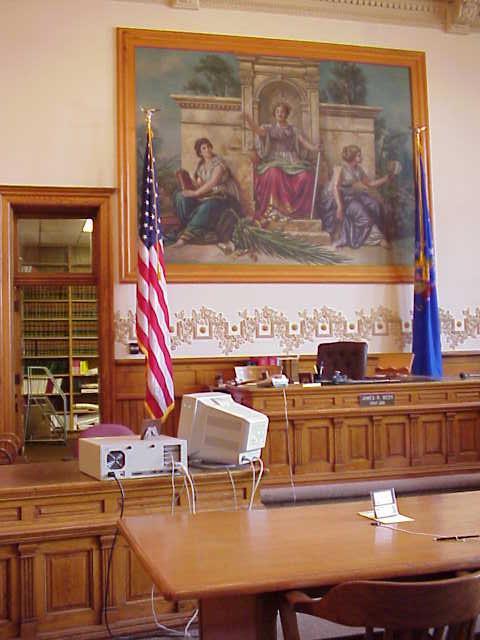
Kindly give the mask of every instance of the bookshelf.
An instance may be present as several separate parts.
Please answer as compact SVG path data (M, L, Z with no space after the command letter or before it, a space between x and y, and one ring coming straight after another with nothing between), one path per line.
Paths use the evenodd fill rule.
M37 378L35 385L24 383L24 395L47 396L51 405L56 408L60 405L60 394L56 391L59 386L66 399L67 419L67 431L76 431L99 422L99 397L98 314L95 285L45 285L25 286L22 290L21 318L23 334L23 370L25 379L30 367L44 367L58 383L53 390L47 386L47 381ZM26 435L29 440L48 439L49 431L53 432L47 416L27 414Z

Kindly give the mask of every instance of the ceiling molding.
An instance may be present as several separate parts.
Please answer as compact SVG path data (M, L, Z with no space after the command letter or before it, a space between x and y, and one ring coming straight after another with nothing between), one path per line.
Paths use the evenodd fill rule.
M467 34L473 29L478 28L480 17L480 0L455 0L448 4L447 19L447 31L452 33Z
M480 32L480 0L169 0L169 4L172 8L197 10L204 9L219 9L283 14L314 17L322 17L370 22L385 23L436 28L455 34L465 35L473 31Z

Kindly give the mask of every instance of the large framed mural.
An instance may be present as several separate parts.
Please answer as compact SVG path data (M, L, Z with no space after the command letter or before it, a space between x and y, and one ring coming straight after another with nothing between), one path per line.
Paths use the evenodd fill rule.
M118 120L120 197L119 202L121 281L135 281L137 223L145 143L145 109L156 109L152 118L155 156L160 197L168 282L410 282L413 275L415 197L414 174L414 128L428 125L424 53L418 52L305 42L150 30L118 29Z

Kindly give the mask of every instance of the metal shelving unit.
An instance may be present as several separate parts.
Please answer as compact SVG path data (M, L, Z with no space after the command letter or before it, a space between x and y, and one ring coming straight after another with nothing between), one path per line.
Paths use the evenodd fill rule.
M28 366L25 380L26 390L25 430L24 437L25 442L35 442L56 441L66 443L68 422L67 405L67 398L61 386L63 378L55 377L48 368L41 366Z

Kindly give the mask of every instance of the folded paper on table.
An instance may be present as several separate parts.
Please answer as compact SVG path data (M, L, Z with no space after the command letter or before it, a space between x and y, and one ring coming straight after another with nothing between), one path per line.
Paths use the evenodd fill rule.
M383 524L394 524L403 522L414 521L414 519L410 517L399 514L394 515L382 518L376 518L372 509L368 511L364 511L358 512L358 515L371 519Z

